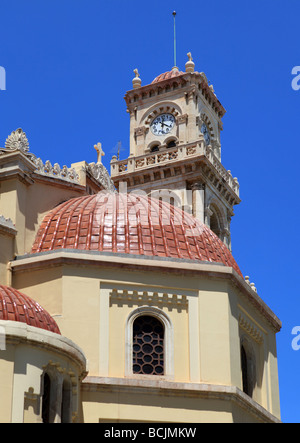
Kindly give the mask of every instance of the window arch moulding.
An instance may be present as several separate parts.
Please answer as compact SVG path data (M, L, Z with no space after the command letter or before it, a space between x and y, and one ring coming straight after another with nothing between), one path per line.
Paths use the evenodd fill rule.
M150 378L172 380L174 379L174 332L171 320L165 312L158 308L151 306L141 306L130 313L127 319L125 335L125 376L127 377ZM163 324L164 328L164 376L150 375L133 374L133 325L136 319L141 316L152 316L157 319Z

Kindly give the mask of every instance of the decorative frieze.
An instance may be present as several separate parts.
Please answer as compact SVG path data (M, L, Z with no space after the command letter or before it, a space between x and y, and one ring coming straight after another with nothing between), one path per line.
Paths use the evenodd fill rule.
M137 305L149 305L147 304L155 305L159 307L165 307L187 309L188 305L188 301L186 295L171 294L173 293L153 292L154 291L121 290L113 289L110 294L110 304L116 304L121 303Z
M263 335L261 331L258 328L251 320L240 313L239 316L239 326L259 344L263 343Z
M209 175L209 179L215 187L220 187L230 195L232 190L237 197L239 197L239 184L237 178L232 176L231 172L226 170L214 152L212 146L205 146L203 139L201 142L193 144L176 146L176 148L163 150L157 152L135 157L120 161L114 158L111 162L111 175L120 179L122 175L128 173L128 163L131 162L131 167L130 172L134 172L138 170L154 167L162 163L175 162L189 158L193 161L196 158L201 156L206 158L208 161L207 168L203 169L202 172Z

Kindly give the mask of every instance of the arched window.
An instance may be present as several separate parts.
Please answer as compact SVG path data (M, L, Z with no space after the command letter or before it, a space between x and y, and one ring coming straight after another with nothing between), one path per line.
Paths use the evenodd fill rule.
M43 423L72 423L72 383L71 378L61 373L56 366L50 363L41 378L42 406L41 414Z
M242 380L243 392L245 392L248 396L249 394L249 386L248 367L247 369L248 364L247 359L247 355L245 350L243 346L241 348L241 358L242 376Z
M175 140L172 140L167 143L167 148L171 148L176 147L176 143Z
M174 378L174 332L172 323L168 315L162 309L152 306L141 306L132 311L128 317L125 328L125 347L126 351L125 356L125 376L131 376L144 374L150 376L161 376L170 380ZM146 364L151 365L151 369ZM142 345L150 345L144 347Z
M164 325L155 317L147 315L143 315L136 318L133 324L133 374L156 375L164 375Z
M50 423L50 414L51 386L51 380L48 374L46 373L45 372L43 379L43 386L42 407L42 419L43 423Z
M241 348L241 358L242 380L242 386L243 392L252 398L253 394L254 387L256 383L256 368L254 354L250 344L244 339Z
M214 212L213 212L210 218L210 229L218 236L220 236L220 225L219 220L216 213Z
M159 151L159 145L155 145L151 147L151 152L155 152Z

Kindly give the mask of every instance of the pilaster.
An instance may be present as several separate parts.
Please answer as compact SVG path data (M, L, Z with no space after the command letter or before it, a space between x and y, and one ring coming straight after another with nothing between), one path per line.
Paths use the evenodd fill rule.
M195 218L197 218L203 225L205 222L205 213L204 209L205 203L205 186L204 184L200 182L196 182L191 185L191 187L193 194L193 214Z
M197 138L197 123L196 125L197 112L195 102L195 94L196 88L194 84L192 88L192 89L188 91L187 95L188 105L188 142L192 142L196 140Z

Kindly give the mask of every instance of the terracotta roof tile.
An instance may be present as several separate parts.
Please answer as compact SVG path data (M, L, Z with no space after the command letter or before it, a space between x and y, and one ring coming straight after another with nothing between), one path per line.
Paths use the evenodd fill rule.
M7 286L0 285L0 320L7 320L25 323L29 325L60 334L60 331L55 321L48 312L43 309L39 304L27 296L15 289Z
M184 72L177 70L179 69L173 68L172 70L161 74L154 79L151 84L157 83L161 81L169 79L174 78L176 77L184 74Z
M107 251L115 253L125 253L141 255L179 258L220 263L233 268L242 276L241 272L231 253L226 246L207 226L200 223L195 218L179 209L159 200L139 195L101 193L95 195L73 199L60 205L47 215L38 232L31 252L36 253L60 249L74 249L100 251Z

